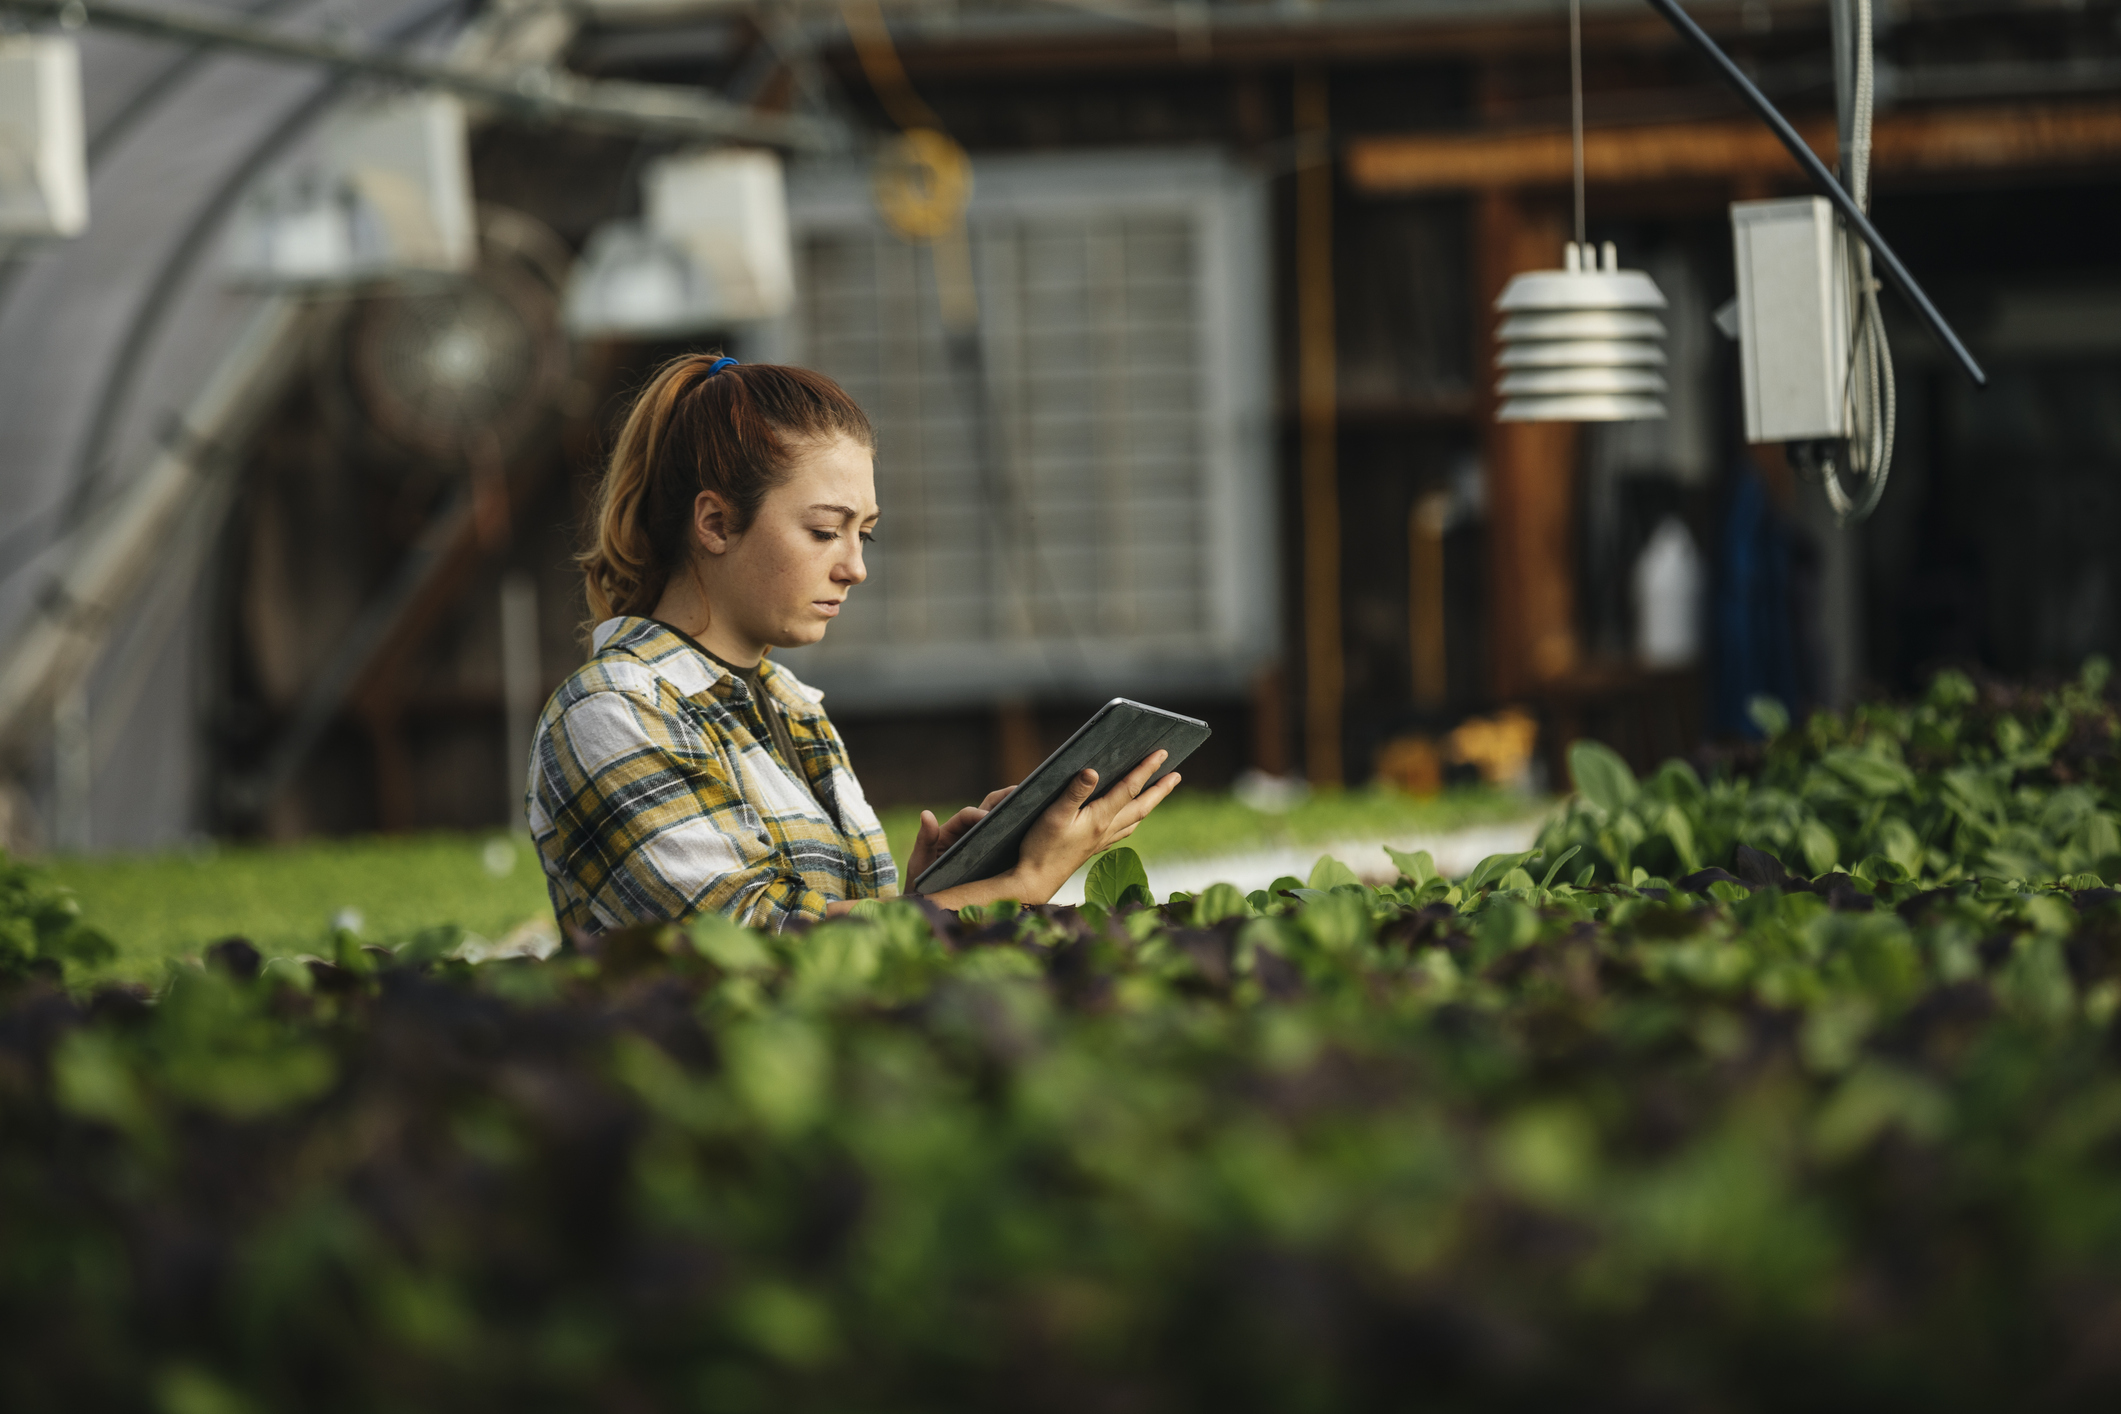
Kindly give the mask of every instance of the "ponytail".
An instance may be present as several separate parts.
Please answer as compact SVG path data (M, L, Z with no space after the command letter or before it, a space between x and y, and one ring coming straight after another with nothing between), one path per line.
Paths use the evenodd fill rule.
M728 504L732 534L748 530L766 494L785 478L798 444L843 436L874 449L874 432L865 414L836 382L812 370L782 365L745 365L710 353L681 355L662 366L635 400L619 434L599 495L592 544L578 556L593 621L652 613L673 575L688 563L693 508L701 491L715 491Z

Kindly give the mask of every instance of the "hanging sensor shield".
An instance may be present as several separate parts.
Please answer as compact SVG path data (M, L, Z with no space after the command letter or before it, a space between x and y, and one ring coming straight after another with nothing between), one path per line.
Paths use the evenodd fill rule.
M1787 443L1793 463L1817 479L1840 525L1867 518L1881 499L1891 467L1897 410L1892 357L1879 305L1874 263L1891 276L1979 387L1985 375L1867 221L1874 93L1872 0L1833 0L1834 69L1842 169L1837 181L1760 93L1670 0L1650 0L1695 45L1719 63L1732 83L1805 166L1823 195L1793 200L1737 203L1731 206L1738 298L1717 316L1718 326L1739 341L1747 441Z
M1601 253L1588 245L1568 244L1561 270L1524 272L1514 277L1495 305L1503 317L1497 334L1498 422L1596 422L1660 420L1666 416L1665 327L1659 314L1668 303L1653 281L1641 271L1619 269L1617 247L1608 242Z
M1830 204L1819 197L1733 203L1731 210L1738 293L1738 322L1746 440L1752 444L1846 438L1850 432L1845 388L1849 359L1851 304L1843 237Z
M1733 203L1731 210L1738 296L1718 325L1738 341L1745 436L1749 444L1786 443L1792 463L1806 479L1819 484L1843 526L1867 517L1881 497L1891 464L1896 402L1891 360L1868 266L1827 202L1818 198Z

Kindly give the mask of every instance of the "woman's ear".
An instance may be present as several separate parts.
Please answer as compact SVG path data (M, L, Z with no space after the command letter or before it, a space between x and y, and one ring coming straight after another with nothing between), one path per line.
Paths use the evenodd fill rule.
M714 491L703 491L695 498L692 520L693 539L696 546L708 553L717 555L728 552L732 538L729 528L728 506L722 497Z

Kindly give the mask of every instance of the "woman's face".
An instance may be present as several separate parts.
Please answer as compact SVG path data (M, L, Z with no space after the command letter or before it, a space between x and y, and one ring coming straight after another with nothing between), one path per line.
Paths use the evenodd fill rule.
M748 648L797 647L819 641L853 588L866 578L863 550L878 520L871 450L852 439L841 437L800 445L788 475L764 499L750 528L729 536L715 497L702 495L694 517L713 583L714 618Z

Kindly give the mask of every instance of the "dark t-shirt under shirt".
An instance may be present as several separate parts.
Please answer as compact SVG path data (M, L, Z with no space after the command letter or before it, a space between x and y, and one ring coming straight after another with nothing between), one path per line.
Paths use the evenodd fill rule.
M748 669L725 660L676 627L658 619L653 620L732 673L745 683L764 722L772 748L782 764L795 779L811 790L807 776L803 769L790 731L779 705L765 688L763 680L764 660Z

